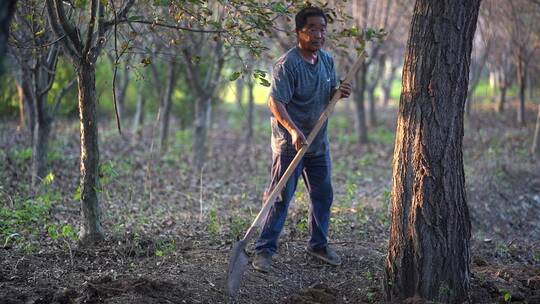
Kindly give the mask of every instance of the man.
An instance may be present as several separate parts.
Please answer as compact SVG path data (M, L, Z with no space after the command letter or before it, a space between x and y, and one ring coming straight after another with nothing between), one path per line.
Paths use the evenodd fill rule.
M321 49L325 42L327 19L322 10L316 7L303 8L295 17L298 46L291 49L276 61L273 71L272 84L268 104L272 114L271 122L272 132L271 144L273 153L271 179L268 193L276 185L296 154L306 143L306 139L329 102L337 86L337 81L332 57ZM341 257L327 244L327 238L333 193L331 182L331 163L327 133L327 122L321 129L270 210L256 245L256 255L252 264L255 269L266 273L270 270L272 255L276 252L278 239L286 220L288 206L294 194L300 174L302 175L310 196L311 204L309 215L309 224L311 235L307 248L308 253L319 259L336 266L341 264ZM343 82L339 88L342 97L349 97L352 85Z

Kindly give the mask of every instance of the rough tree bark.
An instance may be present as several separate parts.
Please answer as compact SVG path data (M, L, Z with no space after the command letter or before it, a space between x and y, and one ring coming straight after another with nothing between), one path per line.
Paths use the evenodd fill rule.
M468 208L466 203L462 148L464 105L466 99L472 43L478 15L480 0L440 1L416 0L405 60L396 135L396 144L393 163L392 207L390 236L385 276L385 289L388 300L394 301L412 297L418 297L445 303L461 303L467 300L470 283L470 233L471 226Z
M88 3L89 9L89 23L78 27L67 16L64 10L64 2L60 0L46 0L48 18L55 36L63 38L58 40L62 43L64 53L71 59L76 71L78 86L78 97L80 124L80 177L81 211L82 219L79 234L79 241L85 245L102 241L104 236L100 221L101 213L98 194L99 186L99 161L98 132L96 112L96 104L95 67L96 61L106 41L106 34L113 26L116 19L121 20L125 18L129 10L134 5L134 0L127 0L119 10L114 12L117 16L110 21L105 20L105 8L103 2L98 0L92 0ZM87 31L81 34L82 28Z
M101 226L101 212L97 190L99 186L99 161L98 132L96 110L95 68L95 66L86 62L81 62L77 68L78 94L78 99L80 123L81 156L80 163L80 183L82 207L81 210L83 219L79 236L84 242L94 242L103 239L103 230Z

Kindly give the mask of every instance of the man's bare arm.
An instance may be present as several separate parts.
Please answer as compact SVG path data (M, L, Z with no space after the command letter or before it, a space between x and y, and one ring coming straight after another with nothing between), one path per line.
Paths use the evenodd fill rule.
M277 120L289 133L291 135L292 143L296 150L300 150L303 145L307 144L306 138L301 131L291 119L286 109L284 104L276 100L271 96L270 96L268 100L268 105L272 114Z

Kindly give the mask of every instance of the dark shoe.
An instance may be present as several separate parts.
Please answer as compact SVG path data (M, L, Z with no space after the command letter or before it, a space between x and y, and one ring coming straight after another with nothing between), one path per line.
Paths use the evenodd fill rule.
M327 263L332 265L337 266L341 265L341 258L333 249L328 246L325 247L320 249L315 250L308 247L307 249L307 253Z
M252 264L254 268L255 269L261 272L267 273L271 270L272 256L272 255L266 252L262 252L256 254Z

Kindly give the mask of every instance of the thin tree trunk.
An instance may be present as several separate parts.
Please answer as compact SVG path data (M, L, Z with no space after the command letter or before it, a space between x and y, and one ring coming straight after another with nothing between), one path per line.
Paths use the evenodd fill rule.
M357 81L357 86L355 90L355 101L357 117L356 122L356 126L358 138L360 144L364 144L368 143L367 130L366 116L365 109L365 99L364 95L366 84L366 78L367 66L363 63L356 77Z
M236 101L238 109L240 109L241 108L244 94L243 89L244 91L244 81L240 78L236 80Z
M196 117L194 123L193 151L193 163L198 170L201 170L206 160L207 150L207 136L208 130L209 118L211 111L211 101L209 97L204 97L202 96L197 99L196 104L195 113Z
M248 145L252 142L253 134L254 108L254 96L253 92L254 88L254 84L252 80L249 80L247 86L248 84L248 105L247 126L247 135L246 137Z
M125 114L125 102L127 90L129 83L129 71L128 67L126 63L122 72L120 84L116 86L116 91L115 93L117 97L116 98L118 109L118 114L121 120L124 118Z
M392 84L395 78L395 72L397 68L396 66L391 63L390 62L391 65L388 72L386 79L383 80L382 87L381 103L385 109L386 107L387 109L391 96L390 96Z
M396 146L394 151L391 225L384 285L388 301L397 302L407 298L415 297L443 303L462 303L467 300L470 286L470 249L471 223L466 202L462 147L463 135L464 105L467 93L470 57L480 2L475 0L449 2L445 1L416 0L405 60L396 135Z
M36 124L33 139L34 137L32 156L32 187L38 185L46 174L47 167L48 145L49 138L51 130L51 120L47 118L45 119L40 119Z
M499 100L497 108L497 112L499 113L503 113L504 111L505 106L506 102L506 97L507 87L505 86L501 86L499 92Z
M531 151L532 154L540 158L540 105L539 103L538 110L536 124Z
M517 121L520 126L525 126L525 92L526 86L525 88L526 82L526 64L523 58L518 59L518 68L517 66L519 93L519 105L517 115Z
M376 127L377 125L377 120L375 102L375 89L376 88L372 87L367 90L368 102L369 106L368 125L371 127Z
M138 94L135 114L133 119L133 123L132 132L135 136L133 137L136 139L140 139L142 135L142 128L144 121L144 111L145 97L143 93L143 87L142 83L138 85L138 91L137 89Z
M159 144L161 152L165 151L167 144L168 131L170 116L170 112L172 101L172 94L176 81L176 77L175 68L176 62L172 61L169 66L168 80L167 84L161 105L160 110L160 132L159 137L160 141Z
M79 109L80 123L81 163L80 172L81 214L82 224L79 233L79 240L84 244L94 243L103 240L104 236L100 220L101 216L101 211L98 194L99 184L99 160L98 137L98 124L96 112L95 66L88 63L81 63L77 70Z
M18 96L19 110L19 124L17 128L19 130L24 130L26 127L26 121L25 112L27 111L25 108L25 99L23 89L21 85L17 83L16 85L17 89Z

